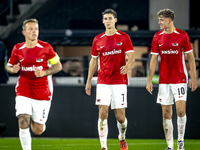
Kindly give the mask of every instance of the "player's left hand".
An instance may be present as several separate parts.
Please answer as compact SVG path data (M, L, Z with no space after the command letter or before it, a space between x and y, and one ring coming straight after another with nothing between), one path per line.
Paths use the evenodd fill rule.
M86 85L85 90L86 94L90 96L91 94L91 84L90 83L86 83Z
M123 66L120 68L120 73L123 75L127 74L129 69L129 66L127 65Z
M43 70L41 70L36 67L34 72L36 77L42 77L46 75L46 72Z
M197 81L196 79L191 79L190 83L190 87L192 92L196 90L198 86Z

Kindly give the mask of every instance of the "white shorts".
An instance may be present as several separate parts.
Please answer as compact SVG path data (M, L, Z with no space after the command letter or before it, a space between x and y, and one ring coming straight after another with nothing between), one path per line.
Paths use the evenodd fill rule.
M111 109L126 108L127 106L127 85L121 84L113 85L101 84L97 84L96 94L97 92L96 99L96 105L105 105L109 106L111 103Z
M51 101L41 100L37 100L29 98L22 96L17 96L15 100L16 102L15 106L16 112L16 116L20 115L21 114L26 114L31 115L33 121L36 122L40 124L45 124L47 120L51 104Z
M174 100L175 98L175 102L181 100L182 100L186 101L187 95L187 85L186 83L183 83L179 84L159 84L158 94L157 99L157 103L160 103L162 105L170 105L174 104Z

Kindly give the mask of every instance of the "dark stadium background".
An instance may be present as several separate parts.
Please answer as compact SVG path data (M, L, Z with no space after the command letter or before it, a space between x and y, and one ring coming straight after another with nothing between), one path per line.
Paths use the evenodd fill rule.
M64 47L62 59L67 57L67 48L80 47L80 54L83 47L91 47L94 36L104 31L104 27L102 23L102 11L107 8L111 8L117 11L118 15L118 20L117 25L125 25L129 28L126 31L130 36L134 46L150 48L152 37L157 30L150 30L149 20L150 3L153 1L147 0L97 0L31 0L13 0L13 8L11 14L10 0L0 0L0 35L3 41L6 45L8 49L8 55L9 57L13 46L17 43L24 41L24 37L21 33L21 26L24 19L31 18L36 18L39 22L40 35L39 39L50 43L55 49L61 52L60 47ZM47 123L47 129L41 137L98 137L97 129L98 109L94 104L95 100L95 84L92 88L92 96L85 95L84 85L68 85L68 83L60 85L58 84L54 85L54 93L52 105ZM157 86L155 85L153 97L146 91L145 86L128 86L128 107L127 111L128 125L127 138L164 138L162 126L162 117L160 105L156 104ZM6 137L18 137L18 129L14 106L15 102L15 95L14 84L0 84L0 123L6 123L7 128L3 135ZM188 87L187 114L188 118L185 138L196 139L200 139L200 132L197 128L200 126L199 109L200 103L199 99L200 95L200 91L199 87L193 94ZM196 47L197 54L196 59L198 62L199 54L200 22L198 21L199 15L199 7L196 0L189 0L188 10L182 14L189 15L189 26L185 31L188 33L191 41ZM109 111L108 125L110 125L108 137L112 138L117 137L118 132L113 111ZM176 139L176 114L173 106L174 135ZM133 31L132 29L135 25L139 30ZM67 29L69 29L69 34L65 34ZM89 55L84 64L91 57ZM23 14L23 9L28 11ZM157 10L162 9L157 6ZM197 63L197 70L199 68ZM177 10L180 8L177 6Z

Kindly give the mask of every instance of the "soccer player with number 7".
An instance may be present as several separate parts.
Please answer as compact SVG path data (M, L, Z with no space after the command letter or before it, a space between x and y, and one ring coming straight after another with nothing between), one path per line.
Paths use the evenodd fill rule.
M35 19L28 19L23 22L22 31L25 38L25 42L19 43L15 45L12 51L11 56L7 65L6 70L10 73L16 73L20 71L20 75L16 87L16 102L15 107L16 111L16 115L18 118L19 132L19 136L21 144L23 150L31 150L31 143L30 126L33 133L37 135L41 135L45 131L46 127L45 123L46 123L48 116L50 108L53 91L53 84L51 75L60 71L62 67L59 56L56 54L51 45L45 42L38 40L39 28L38 21Z
M128 78L127 74L129 70L135 61L134 56L134 51L130 37L126 33L119 31L115 28L115 24L117 21L117 14L114 10L110 9L106 9L102 14L104 19L102 21L106 29L106 31L98 35L94 39L92 49L92 56L89 67L88 77L85 89L87 95L91 95L91 87L90 83L94 73L96 71L97 65L99 65L97 85L97 90L96 103L99 107L98 129L101 146L101 150L107 150L107 144L108 126L107 121L109 109L111 103L111 109L114 109L115 114L117 121L117 126L119 130L119 138L121 150L128 150L128 147L126 143L125 136L126 131L127 127L127 120L125 116L125 109L127 106L127 90ZM125 59L126 55L128 58L127 64Z
M196 69L193 52L187 33L179 29L175 28L173 23L174 17L174 12L169 9L163 9L157 13L160 27L162 30L156 33L153 38L152 44L152 48L151 52L152 56L150 63L149 75L146 88L151 95L153 90L152 79L154 74L157 66L158 60L158 55L160 56L159 75L159 87L158 92L157 103L161 104L163 116L163 126L166 139L168 147L166 150L174 150L173 134L172 113L172 106L174 103L173 99L175 99L177 118L178 140L177 146L177 150L184 150L184 138L186 122L186 106L187 90L188 76L186 67L185 56L186 53L188 59L190 70L191 81L190 82L190 87L192 92L196 90L198 86L196 78Z

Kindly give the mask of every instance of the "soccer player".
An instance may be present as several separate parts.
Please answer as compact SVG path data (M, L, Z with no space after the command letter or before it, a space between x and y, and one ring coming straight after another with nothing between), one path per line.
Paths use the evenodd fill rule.
M96 36L93 41L92 52L92 57L89 66L88 77L85 89L87 95L91 95L91 85L90 83L99 62L97 86L97 90L96 103L99 107L98 131L101 145L101 150L107 150L107 142L108 126L107 122L109 106L111 103L111 109L113 109L116 117L117 122L117 126L119 130L119 136L118 136L120 143L121 150L128 150L128 147L126 143L125 136L126 131L127 127L127 120L125 116L125 109L127 106L127 88L128 80L127 73L135 61L134 56L134 51L130 37L126 33L119 31L115 28L115 24L117 21L117 14L114 10L110 9L106 9L102 14L103 18L102 21L105 26L106 31ZM128 62L126 64L125 56L129 57L128 58Z
M159 87L158 92L157 103L161 104L163 116L163 126L166 139L168 147L167 150L174 150L173 135L172 112L172 106L174 103L173 98L175 99L177 118L178 139L178 143L177 150L184 150L184 138L186 122L186 104L187 90L188 76L186 67L185 56L186 53L188 59L190 70L190 74L191 78L190 85L191 91L195 91L197 89L196 70L193 52L187 33L175 27L173 23L174 17L174 12L169 9L162 9L157 14L158 18L160 27L162 30L156 33L153 38L152 44L152 48L151 52L152 56L151 60L148 80L146 88L151 95L153 90L152 79L155 72L158 61L158 55L160 56L159 77Z
M18 118L19 132L19 136L21 144L23 150L31 150L31 137L29 128L31 127L33 133L37 135L41 135L45 130L46 126L45 126L50 108L53 90L52 77L51 75L60 71L62 68L59 57L55 52L50 44L42 41L38 40L39 28L38 21L35 19L28 19L23 22L22 31L26 41L15 45L12 51L11 56L7 65L6 68L9 73L17 73L20 69L20 75L16 87L16 103L15 107L16 111L16 115Z

